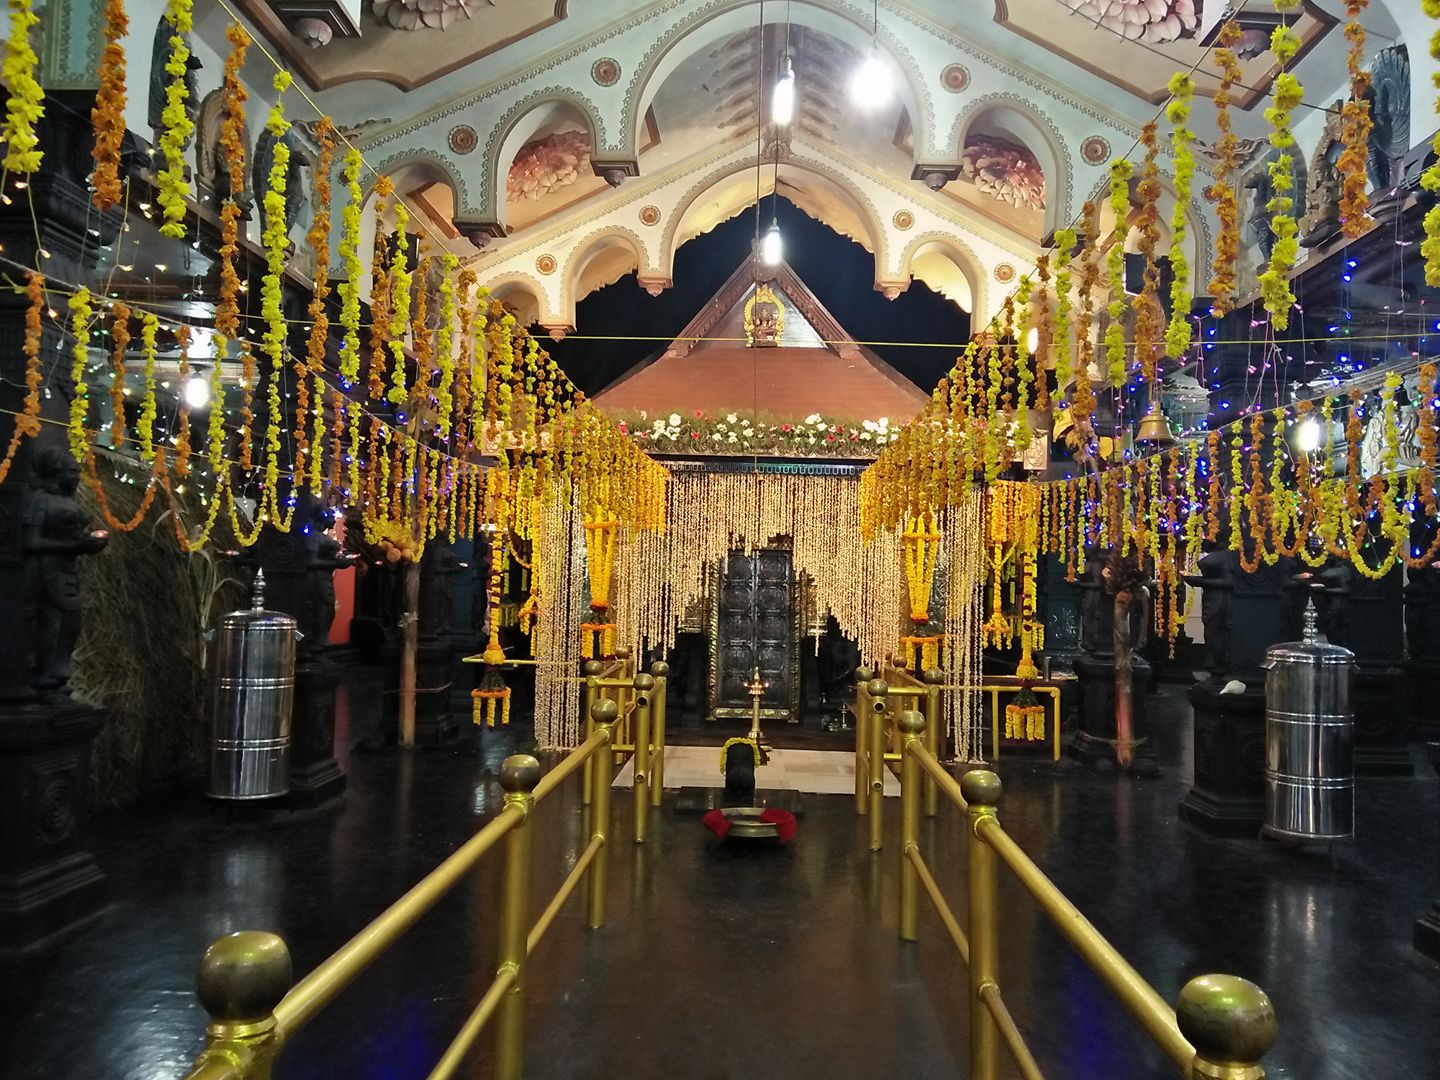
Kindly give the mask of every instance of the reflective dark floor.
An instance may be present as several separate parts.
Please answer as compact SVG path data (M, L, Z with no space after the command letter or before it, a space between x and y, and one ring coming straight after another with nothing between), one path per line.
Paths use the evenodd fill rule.
M608 925L587 933L575 900L537 951L529 989L526 1076L538 1080L964 1076L967 1029L958 962L934 917L923 914L917 947L895 940L896 802L887 802L888 849L872 857L848 798L808 796L796 842L779 850L719 845L692 815L661 812L644 847L630 844L628 813L618 812ZM1411 949L1411 923L1437 893L1440 787L1427 764L1413 780L1360 780L1358 838L1330 855L1203 838L1180 824L1176 809L1187 771L1188 709L1173 688L1155 706L1163 776L1154 780L1117 779L1035 759L1003 758L1003 822L1034 859L1169 1000L1192 974L1223 970L1255 979L1274 997L1282 1038L1267 1062L1271 1078L1434 1078L1440 1074L1440 968ZM47 953L0 961L0 1077L165 1080L181 1076L198 1048L205 1020L193 996L193 968L209 939L237 928L271 929L289 941L298 972L306 972L433 866L499 807L498 762L523 736L492 734L451 751L349 755L350 791L339 806L301 813L213 814L197 795L179 794L98 822L94 848L110 877L115 905ZM292 1042L276 1070L277 1078L423 1078L494 974L496 863L492 860ZM1002 986L1047 1075L1099 1080L1175 1075L1036 910L1003 875ZM541 806L536 819L536 906L558 883L581 841L581 815L572 789ZM925 825L922 841L957 907L963 907L960 822L949 814ZM341 744L373 724L378 680L359 671L342 691ZM484 1035L465 1076L489 1076L489 1040Z

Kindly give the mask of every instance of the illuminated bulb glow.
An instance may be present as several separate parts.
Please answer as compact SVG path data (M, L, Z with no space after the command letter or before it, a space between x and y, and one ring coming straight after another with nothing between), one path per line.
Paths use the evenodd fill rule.
M862 109L873 110L883 105L891 98L892 86L889 70L877 54L871 53L857 70L850 83L850 93L853 102Z
M1029 355L1034 355L1038 352L1039 338L1039 331L1037 327L1031 327L1028 331L1026 338L1026 350Z
M796 97L796 84L795 77L787 61L784 72L774 88L772 99L771 120L773 124L783 126L791 123L794 116Z
M204 409L209 405L211 392L208 376L197 372L191 375L186 381L183 387L183 394L186 404L192 409Z
M1293 443L1296 449L1300 452L1308 454L1315 452L1320 445L1321 429L1319 422L1310 416L1299 423L1293 430Z
M783 239L777 223L773 223L762 239L761 252L762 263L768 266L778 266L783 258Z

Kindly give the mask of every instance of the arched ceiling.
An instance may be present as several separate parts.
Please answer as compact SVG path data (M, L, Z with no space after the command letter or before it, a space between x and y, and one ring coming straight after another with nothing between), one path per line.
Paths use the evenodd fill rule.
M405 164L413 184L399 188L424 214L451 223L452 248L481 272L527 284L542 320L563 330L579 295L633 268L649 289L665 288L676 245L754 204L757 195L777 188L805 211L877 252L876 287L893 296L918 275L985 318L1053 230L1074 220L1083 201L1103 186L1109 159L1132 151L1140 125L1154 117L1172 73L1194 67L1202 96L1216 84L1206 55L1220 0L882 0L872 38L872 0L659 0L620 6L595 0L379 0L278 0L237 0L289 58L320 104L348 126L371 120L360 145L373 165ZM1304 0L1292 22L1304 42L1298 70L1309 101L1327 104L1345 81L1342 0ZM1274 18L1271 0L1232 0L1257 49L1243 58L1245 87L1234 121L1237 135L1258 141L1269 128L1261 114L1272 71L1263 45ZM322 9L358 11L358 33L309 50L286 31L296 14ZM888 66L896 92L877 109L859 109L847 90L853 70L873 51ZM1364 17L1377 48L1403 38L1414 0L1372 0ZM796 118L786 131L765 124L777 71L788 54L800 90ZM446 27L404 29L408 10L446 13ZM1218 137L1209 109L1197 108L1191 122L1203 142ZM1207 209L1194 207L1196 244L1209 228ZM1427 82L1434 65L1419 59L1414 80Z

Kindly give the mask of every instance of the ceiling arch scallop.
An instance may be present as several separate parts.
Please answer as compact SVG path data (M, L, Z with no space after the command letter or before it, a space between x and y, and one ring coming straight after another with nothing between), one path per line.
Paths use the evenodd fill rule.
M951 130L951 145L962 149L976 124L989 116L999 116L1008 122L1007 127L1021 129L1012 131L1039 160L1047 182L1047 196L1045 211L1045 234L1064 227L1074 219L1076 209L1073 205L1074 163L1065 137L1052 119L1020 95L1003 92L984 94L968 102L957 117Z
M755 0L711 0L680 20L664 33L636 64L626 88L622 109L624 134L629 139L628 152L635 156L642 118L668 77L689 60L734 34L755 29L757 22ZM923 69L909 48L882 23L878 38L882 50L901 74L899 95L912 120L916 148L930 148L936 128L935 100L922 73ZM864 55L870 48L870 6L835 0L825 4L797 1L788 5L790 23L824 33L846 43Z
M546 326L557 325L573 325L573 321L557 315L558 307L553 301L552 293L539 279L528 273L517 271L507 271L487 279L483 282L493 298L500 300L513 308L521 324L526 326L536 323Z
M954 232L928 231L914 237L906 246L900 256L900 266L906 277L923 279L939 292L966 306L960 299L951 295L951 291L943 281L929 281L924 273L917 272L916 260L933 251L941 254L957 268L968 286L970 295L969 313L989 311L989 288L984 264L974 249Z
M531 92L510 108L493 128L486 145L481 183L476 206L466 206L462 215L466 220L473 219L503 227L505 223L505 200L499 196L504 187L503 179L519 150L557 117L557 108L588 128L592 147L606 146L606 128L601 112L592 100L572 89L558 86L548 86Z
M573 314L579 298L633 270L643 278L653 275L654 267L641 237L629 228L610 224L587 234L572 247L561 276L562 290L560 296L559 311Z
M412 166L421 166L439 173L444 182L451 188L455 205L459 208L468 204L470 197L470 189L461 166L450 157L428 146L412 146L394 152L376 164L373 173L369 173L363 188L365 200L369 199L379 176L391 177Z

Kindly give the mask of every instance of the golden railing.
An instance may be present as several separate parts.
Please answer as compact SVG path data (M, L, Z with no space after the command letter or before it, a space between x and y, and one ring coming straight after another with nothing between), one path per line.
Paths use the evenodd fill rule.
M940 694L945 689L943 672L931 669L918 679L905 669L893 666L887 661L878 677L874 669L862 668L857 671L855 769L857 814L868 815L869 846L872 851L882 848L884 785L884 774L887 767L896 773L900 762L900 738L898 730L889 720L892 715L906 709L922 710L927 720L925 741L932 754L938 758L941 753ZM938 803L935 786L927 780L924 798L927 817L936 815ZM900 706L897 710L890 707L891 698Z
M498 909L499 958L496 976L429 1075L436 1080L456 1075L486 1024L495 1020L495 1075L501 1080L520 1080L523 1060L524 988L528 959L582 880L586 883L587 922L592 930L604 924L613 755L619 706L609 697L588 702L586 740L548 773L532 755L513 755L505 760L499 777L505 792L503 808L491 821L341 948L293 986L289 949L277 935L258 931L235 932L212 943L203 956L197 977L198 997L210 1016L206 1047L186 1080L266 1080L281 1049L429 910L463 880L487 852L504 843L503 866ZM536 805L582 768L588 782L590 835L571 870L533 924L529 919L532 819ZM630 702L637 715L651 710L649 676L634 677Z
M1090 967L1186 1079L1197 1080L1264 1080L1261 1060L1277 1038L1276 1014L1266 994L1251 982L1229 975L1206 975L1190 980L1183 988L1173 1009L1098 931L1006 833L998 818L1002 782L992 771L972 770L956 781L925 742L928 718L916 710L901 712L895 726L900 740L901 848L899 863L899 933L902 940L917 940L917 899L924 891L968 970L970 1025L970 1080L996 1080L999 1065L997 1043L1003 1043L1025 1080L1043 1080L1043 1074L1003 999L998 977L999 944L997 862L1005 865ZM967 815L968 911L965 927L949 906L919 848L921 804L930 784Z
M664 753L666 742L666 711L669 666L661 660L653 663L648 674L635 674L629 651L622 648L613 662L588 661L582 666L584 714L587 718L585 735L590 736L594 703L611 700L617 708L619 719L611 751L614 764L620 764L625 754L634 754L634 837L636 844L646 841L649 808L662 805ZM593 797L588 778L582 789L587 806Z

